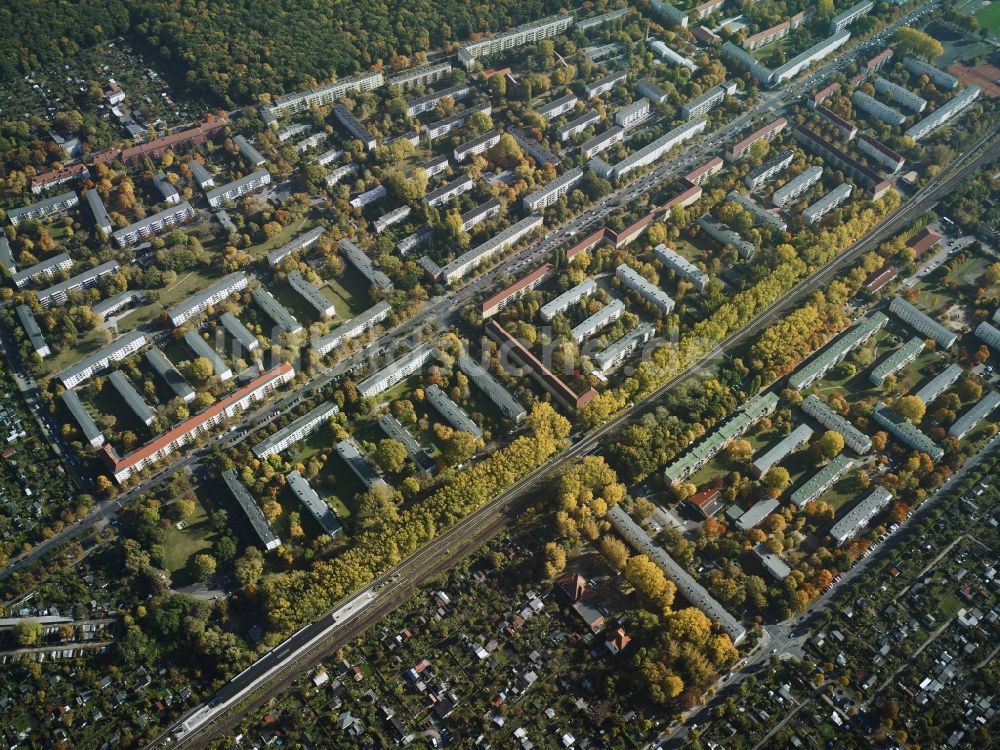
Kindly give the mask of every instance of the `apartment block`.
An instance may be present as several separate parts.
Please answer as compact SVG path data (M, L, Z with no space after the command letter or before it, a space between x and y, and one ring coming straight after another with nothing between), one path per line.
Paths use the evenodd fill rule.
M835 16L830 22L829 32L832 34L836 33L849 26L856 20L862 16L867 14L874 8L874 2L871 0L863 0L850 8Z
M560 142L565 142L575 135L579 134L591 126L600 122L600 117L596 111L588 111L582 115L557 128L556 134Z
M249 491L239 478L235 469L229 469L222 473L223 480L240 509L257 539L267 552L281 546L281 541L271 526L267 521L260 508Z
M815 501L831 488L855 466L855 460L841 454L833 458L830 462L811 477L798 489L790 497L791 502L800 510L810 503Z
M546 185L523 198L522 203L525 209L532 212L540 211L556 202L558 198L569 193L575 187L582 182L584 175L583 168L577 167L562 175Z
M135 245L143 240L151 238L165 231L181 224L195 216L195 210L185 201L147 217L113 233L112 238L116 245L121 248Z
M656 39L648 41L648 45L651 51L658 57L665 62L674 66L686 68L693 72L698 71L698 66L690 59L674 50L661 41Z
M469 433L476 439L482 438L483 434L481 429L462 408L449 397L444 392L438 385L433 384L425 389L425 395L428 401L446 420L455 430Z
M186 163L194 180L200 189L205 190L214 187L214 175L206 169L202 163L196 159L192 159Z
M814 110L817 114L835 127L838 131L843 139L847 141L853 140L858 135L858 128L851 122L842 117L831 110L823 104L816 104Z
M912 57L904 57L904 65L910 73L919 77L926 76L940 89L944 91L951 91L958 87L959 83L958 79L933 65Z
M7 217L11 224L16 226L23 221L38 220L66 211L78 205L79 199L76 193L72 190L29 205L8 210Z
M662 136L624 158L614 166L611 176L612 179L621 179L634 170L644 167L656 161L675 147L701 133L707 127L707 121L703 118L697 118L672 129Z
M735 82L727 81L722 84L711 88L699 96L687 102L682 106L681 113L683 118L688 121L706 114L711 110L723 102L726 96L735 94L737 87Z
M104 445L103 456L117 482L122 483L135 473L149 467L202 436L210 434L211 430L227 419L231 419L263 400L276 389L290 381L296 374L291 364L284 363L260 376L245 386L222 398L202 412L189 418L144 446L122 458L108 445Z
M674 300L664 291L651 283L632 268L623 263L616 268L616 276L627 289L634 292L656 307L664 314L670 314L675 306Z
M341 125L353 139L361 141L368 152L373 151L377 146L377 139L366 126L365 126L343 105L338 103L333 106L333 113L335 117Z
M385 482L377 473L374 468L362 454L353 440L347 439L337 444L336 449L338 454L367 489L371 489L376 486L388 487Z
M894 127L899 127L905 122L906 116L894 108L881 102L874 98L860 91L855 91L852 96L852 102L856 108L874 117L882 122Z
M430 124L423 126L423 133L429 141L433 140L465 126L471 116L478 111L489 116L492 112L491 105L487 102L470 106L456 114Z
M757 167L749 171L745 179L745 185L752 191L762 186L788 168L794 159L795 152L791 149L786 149Z
M250 292L253 300L285 335L293 335L302 331L303 327L290 311L275 298L272 294L262 287L256 287Z
M138 331L134 331L121 336L106 346L59 372L56 376L66 388L73 388L106 369L114 362L120 361L143 348L147 342L146 335Z
M802 411L828 430L839 432L844 438L845 446L859 455L867 454L871 450L872 444L870 438L859 430L845 417L834 411L814 394L810 394L802 403Z
M835 366L845 359L850 353L861 346L882 330L888 322L888 317L879 311L870 315L833 341L825 350L801 367L789 377L789 386L796 390L803 390L819 380Z
M220 316L219 321L223 328L239 345L245 352L249 353L258 349L260 344L257 338L236 316L229 312L225 312Z
M810 426L802 424L797 427L774 446L753 461L751 468L752 472L756 478L760 479L772 468L778 465L788 456L806 446L814 433Z
M244 272L234 272L213 284L203 291L192 296L168 310L166 314L173 326L179 326L235 293L247 287L249 280Z
M867 135L863 134L858 138L857 144L858 150L884 167L893 173L898 172L905 164L905 158L876 139Z
M460 215L461 225L462 230L467 232L476 225L500 215L502 209L502 205L499 200L495 198L491 199Z
M110 236L114 230L108 213L99 194L96 189L91 188L87 190L85 196L93 217L96 227L106 235Z
M36 292L36 296L41 304L46 307L50 307L55 304L61 304L67 301L70 293L92 287L102 278L115 272L119 269L118 261L108 261L71 277L46 289Z
M389 228L406 220L412 212L410 206L404 205L384 214L376 219L372 223L372 229L376 234L380 234Z
M887 97L896 103L912 112L917 113L923 112L927 105L927 101L913 92L878 75L874 81L874 87L876 92Z
M84 164L76 164L64 168L39 174L33 177L30 184L32 193L37 195L53 187L85 179L90 176L89 170Z
M544 104L535 111L538 115L549 121L558 118L574 109L579 100L578 97L572 94L567 94Z
M481 307L481 315L484 320L490 318L509 304L519 299L551 277L554 271L554 267L550 263L546 263L527 274L509 287L501 291L484 301Z
M940 461L944 456L944 450L917 427L890 410L884 403L880 403L875 409L872 414L875 421L892 436L906 447L919 452L926 453L935 462Z
M803 210L802 215L807 224L814 224L821 220L823 217L843 204L850 196L853 189L851 184L847 183L842 183Z
M755 247L753 243L745 239L737 232L733 230L726 225L714 219L711 214L705 212L697 221L698 225L702 231L721 245L734 248L742 260L752 260L755 254Z
M659 244L654 249L654 256L668 269L676 273L685 280L691 283L700 291L704 291L710 280L707 274L685 258L663 244Z
M156 417L155 413L143 399L129 379L120 371L116 370L110 373L107 378L107 383L111 385L118 394L135 417L143 424L148 427L155 421Z
M319 355L324 356L347 340L354 338L372 328L378 323L386 319L391 311L391 307L389 303L383 301L376 304L358 316L342 324L328 334L313 340L312 345Z
M351 77L304 92L288 95L280 98L271 105L262 107L262 116L265 112L269 117L264 120L276 125L277 119L308 110L312 106L329 106L341 98L353 93L361 93L379 88L386 82L381 72L372 72Z
M839 519L830 529L830 534L837 547L841 546L869 524L874 517L888 506L893 497L892 493L880 486L875 489Z
M320 317L333 317L336 313L334 305L318 288L305 278L297 270L289 273L288 281L293 290L301 296Z
M233 138L233 142L237 147L244 159L253 167L260 167L267 162L266 160L255 147L250 144L243 135L238 135Z
M938 397L958 381L964 371L960 365L955 364L951 364L922 387L915 394L925 405L929 405Z
M559 403L565 408L575 412L598 395L594 387L589 387L581 394L577 394L561 379L553 373L525 347L522 343L512 336L496 321L491 320L486 323L486 334L500 346L501 362L507 367L517 365L527 370L528 374Z
M925 347L925 341L917 337L913 337L892 353L874 368L869 376L870 383L880 388L888 377L895 374L913 362L923 351Z
M386 86L404 89L429 85L450 76L452 72L452 64L446 61L440 63L424 65L406 70L389 77L386 81Z
M970 85L946 103L940 106L931 113L906 131L905 135L918 141L947 122L975 101L981 92L980 86Z
M896 297L890 304L890 311L921 335L932 340L942 349L950 349L957 340L958 335L935 320L901 297Z
M819 182L822 177L823 171L820 166L811 166L772 193L772 202L776 207L783 208L803 195Z
M51 354L51 350L31 309L27 304L21 304L16 307L16 314L22 326L31 346L33 351L39 358L43 359Z
M85 442L93 448L99 448L107 441L94 419L86 409L76 392L70 388L61 393L61 399L69 412L78 425Z
M463 277L483 264L495 255L515 245L523 238L540 228L543 224L543 216L536 214L532 214L507 228L492 238L456 258L441 269L439 277L447 283L451 283Z
M601 133L596 135L587 141L580 147L582 156L585 160L589 160L616 144L624 141L624 129L619 126L614 126Z
M378 424L385 434L390 438L403 444L409 457L420 472L424 474L430 474L436 467L436 463L413 435L402 423L389 413L385 413L379 417Z
M519 26L506 32L472 42L467 42L459 47L457 55L459 63L467 69L471 69L477 61L520 46L556 36L567 30L573 23L573 15L555 15Z
M367 255L355 244L347 238L342 238L339 244L340 251L348 261L373 285L381 289L392 289L392 282L383 272L379 270Z
M59 272L69 270L73 264L71 257L66 253L59 253L32 266L12 274L12 280L17 288L22 288L35 278L50 278Z
M339 412L338 405L328 402L320 405L294 420L286 426L252 447L252 451L257 458L262 459L282 452L292 445L308 436L328 422L330 418Z
M539 312L542 319L546 322L551 322L555 316L564 312L581 300L595 293L598 285L591 279L586 279L542 306Z
M222 381L232 380L233 374L231 369L215 349L196 331L186 331L183 337L186 344L196 357L202 357L208 360L212 366L214 374Z
M210 190L206 195L209 205L216 208L228 201L233 201L242 196L271 183L271 177L267 169L261 169L220 187Z
M738 190L733 190L727 196L727 201L737 202L752 215L755 225L772 227L780 231L786 231L788 227L786 222L778 216L762 207L750 198L741 194Z
M268 263L271 267L275 267L292 255L297 252L308 249L314 245L326 231L325 227L318 226L299 236L284 245L269 252L267 256Z
M748 153L751 147L756 143L763 140L770 141L787 126L787 120L783 117L779 117L758 129L736 143L726 153L726 159L730 161L735 161L741 158Z
M627 71L615 71L593 82L586 84L584 88L585 96L589 99L601 96L625 81L627 77Z
M429 363L437 356L437 349L430 343L424 343L363 381L357 387L362 397L369 398L379 394L390 388L416 372Z
M627 130L639 124L649 117L650 111L650 101L644 97L634 102L623 107L616 112L615 117L615 124Z
M453 152L453 157L457 163L462 163L467 157L480 154L498 144L500 139L501 134L499 130L494 129L487 133L476 138L456 146Z
M146 360L152 370L165 382L172 392L184 402L189 403L194 400L196 393L162 351L155 347L150 347L144 354Z
M434 207L445 203L455 197L474 188L474 181L468 176L463 174L457 177L453 180L429 192L425 195L425 199L429 206Z
M891 184L877 173L820 136L805 128L799 126L794 129L793 134L796 140L809 152L820 156L831 165L841 170L865 187L873 199L877 199L891 188Z
M501 412L507 418L519 424L527 415L527 411L489 372L467 354L463 352L459 357L458 363L461 370L489 399Z
M626 309L624 303L617 299L613 299L598 311L588 317L572 329L571 336L578 345L615 321L622 317Z
M981 421L987 417L1000 406L1000 392L990 389L979 401L961 416L957 420L949 429L948 435L958 440L963 440Z
M642 322L634 329L627 333L594 356L594 362L599 371L605 375L622 363L641 346L651 340L655 331L650 323Z

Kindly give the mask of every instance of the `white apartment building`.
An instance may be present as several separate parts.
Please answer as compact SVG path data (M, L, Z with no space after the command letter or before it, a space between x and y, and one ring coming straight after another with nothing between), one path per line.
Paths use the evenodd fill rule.
M167 311L167 315L172 325L177 327L204 311L209 307L220 302L235 293L247 287L249 280L244 272L235 272L214 283L205 290L190 297Z
M437 355L437 348L429 343L425 343L391 363L381 370L358 384L358 391L362 397L369 398L385 391L419 370L434 359Z
M56 376L66 388L73 388L89 379L94 375L106 369L111 363L120 361L143 348L147 342L145 334L138 331L134 331L120 337L111 343L94 353L59 372Z
M562 175L546 185L523 198L522 203L525 209L532 212L543 210L557 201L560 196L567 194L583 180L584 173L582 168L577 167Z
M261 169L227 184L209 191L206 195L209 205L213 207L218 207L228 201L232 201L241 196L251 192L270 183L272 178L266 169Z
M112 238L118 247L125 247L135 245L141 241L155 236L164 231L180 224L194 216L195 212L187 201L181 203L140 220L112 234Z

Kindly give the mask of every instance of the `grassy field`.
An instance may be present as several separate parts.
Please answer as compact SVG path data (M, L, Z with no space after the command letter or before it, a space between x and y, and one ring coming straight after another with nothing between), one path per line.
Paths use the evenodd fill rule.
M994 34L1000 35L1000 0L998 0L980 9L975 15L980 27L989 29Z
M165 530L164 550L167 569L172 573L182 570L192 556L211 547L212 542L215 532L208 519L208 514L200 502L196 499L196 509L184 530L179 530L174 523L164 526Z

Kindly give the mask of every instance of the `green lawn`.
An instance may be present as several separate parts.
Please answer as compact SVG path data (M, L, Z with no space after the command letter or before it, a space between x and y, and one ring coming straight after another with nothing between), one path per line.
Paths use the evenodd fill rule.
M989 29L994 34L1000 35L1000 0L991 3L987 6L979 10L975 15L980 27Z
M185 529L180 530L172 523L165 527L164 547L165 551L165 563L168 571L174 573L184 568L191 556L211 547L211 539L216 534L208 519L208 514L200 502L196 499L196 509Z

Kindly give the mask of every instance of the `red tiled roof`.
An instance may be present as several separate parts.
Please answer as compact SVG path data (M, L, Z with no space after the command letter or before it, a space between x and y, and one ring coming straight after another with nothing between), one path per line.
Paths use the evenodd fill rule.
M253 381L218 401L200 413L191 417L135 451L119 459L107 443L104 448L105 459L110 462L115 473L153 455L158 451L181 436L188 433L208 420L218 415L229 406L269 382L293 369L290 363L285 362L263 374Z
M721 157L716 156L683 177L690 182L693 183L703 175L710 172L719 167L724 163Z
M487 329L500 339L502 344L509 346L518 359L526 366L533 370L542 381L546 383L553 395L574 408L579 409L599 394L593 387L588 387L584 393L578 395L563 381L553 373L539 360L518 340L508 332L496 320L492 320L487 323Z
M886 264L880 269L869 275L864 284L866 288L869 292L875 292L881 289L898 275L897 271L893 266Z
M518 280L508 287L489 298L483 302L481 308L484 313L518 292L536 282L550 273L554 268L551 263L546 263Z
M788 123L785 117L780 117L775 120L763 126L735 144L730 150L731 153L738 153L760 139L777 129L783 127Z
M55 170L40 174L32 178L30 186L34 187L61 180L67 177L78 174L89 174L87 167L82 164L75 164L59 170Z
M913 248L918 258L931 248L941 241L942 236L930 229L925 227L907 242L907 246Z

